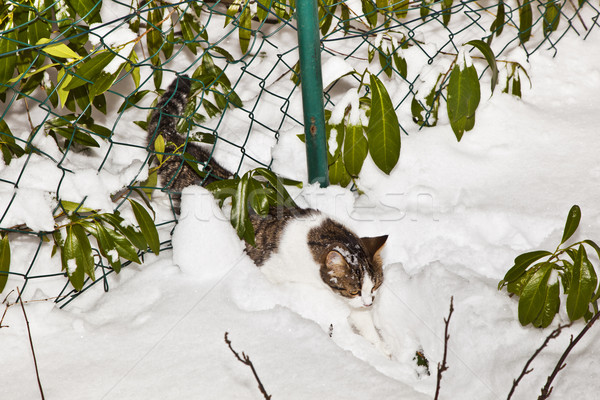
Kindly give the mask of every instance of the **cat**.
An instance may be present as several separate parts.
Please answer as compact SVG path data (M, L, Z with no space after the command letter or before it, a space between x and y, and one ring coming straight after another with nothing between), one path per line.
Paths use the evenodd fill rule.
M384 279L381 253L388 236L368 237L361 238L341 223L315 209L294 207L275 207L265 216L251 213L250 217L255 233L255 246L246 243L245 252L272 282L303 282L322 286L341 296L352 309L366 309L372 305L376 294ZM158 173L166 190L177 192L190 185L203 185L218 179L230 178L234 175L211 158L211 153L194 142L189 142L177 132L176 125L185 107L190 92L191 82L187 76L183 75L175 79L160 98L150 118L148 126L148 140L151 145L159 133L167 144ZM360 333L374 343L378 342L376 329L369 314L367 323L361 322L365 317L357 318L353 317L351 322ZM204 164L204 171L208 174L206 178L200 177L177 153L183 149Z

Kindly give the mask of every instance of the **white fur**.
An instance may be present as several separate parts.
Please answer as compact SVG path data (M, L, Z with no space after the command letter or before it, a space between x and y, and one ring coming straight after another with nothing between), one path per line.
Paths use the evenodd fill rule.
M371 277L367 272L368 271L363 271L364 275L363 278L363 282L361 290L361 296L364 306L371 306L373 301L373 296L372 291L374 284Z
M327 286L322 280L320 274L320 267L314 259L307 242L308 234L310 230L322 224L325 218L323 215L315 215L300 219L293 219L289 221L283 231L278 248L260 268L270 281L275 283L292 282L308 283L320 286Z

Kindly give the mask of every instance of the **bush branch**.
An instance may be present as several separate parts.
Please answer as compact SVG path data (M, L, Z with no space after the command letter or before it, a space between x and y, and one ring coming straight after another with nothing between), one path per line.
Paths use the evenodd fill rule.
M524 376L528 374L534 370L528 367L539 354L548 344L551 340L557 338L560 334L562 330L567 327L571 326L571 324L567 325L560 325L548 335L542 344L532 355L526 363L521 373L517 378L518 379L513 380L513 384L506 400L510 400L516 388Z
M228 346L231 351L238 360L242 363L250 367L255 378L258 384L258 387L261 392L266 400L270 400L272 396L268 394L261 381L249 357L242 351L241 357L232 347L231 341L228 338L228 332L225 332L224 337L225 342Z
M41 399L43 400L45 399L44 394L42 387L38 369L36 356L35 353L31 334L30 330L29 323L21 296L19 288L17 286L17 291L23 314L25 319L26 325L27 330L33 358L35 369L38 385L40 391Z
M437 379L436 390L434 400L438 400L440 390L441 386L442 373L448 369L448 367L446 362L447 358L447 352L448 342L450 337L448 331L450 319L454 310L453 305L453 297L451 297L450 303L450 307L448 317L444 319L445 324L444 339L444 349L442 363L438 363L437 370Z
M588 322L578 335L573 339L572 337L569 344L556 365L554 369L548 378L546 384L542 389L538 400L543 400L547 399L550 395L552 391L553 387L551 386L553 381L557 375L566 365L565 361L570 352L598 319L600 316L600 312L597 312Z

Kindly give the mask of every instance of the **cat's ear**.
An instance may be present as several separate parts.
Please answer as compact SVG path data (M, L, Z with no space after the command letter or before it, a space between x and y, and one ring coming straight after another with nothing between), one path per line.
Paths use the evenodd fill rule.
M332 250L327 253L325 265L332 276L338 277L342 277L346 275L348 270L348 265L344 257L338 252L334 250Z
M372 237L366 237L360 238L360 240L367 251L368 254L371 259L376 259L380 257L380 252L387 241L388 235L382 235L384 236Z

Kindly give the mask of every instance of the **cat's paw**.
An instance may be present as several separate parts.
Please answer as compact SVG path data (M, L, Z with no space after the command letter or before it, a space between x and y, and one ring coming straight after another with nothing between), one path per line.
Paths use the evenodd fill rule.
M375 343L374 342L375 347L385 356L389 359L391 360L393 357L392 348L386 343L381 340Z

